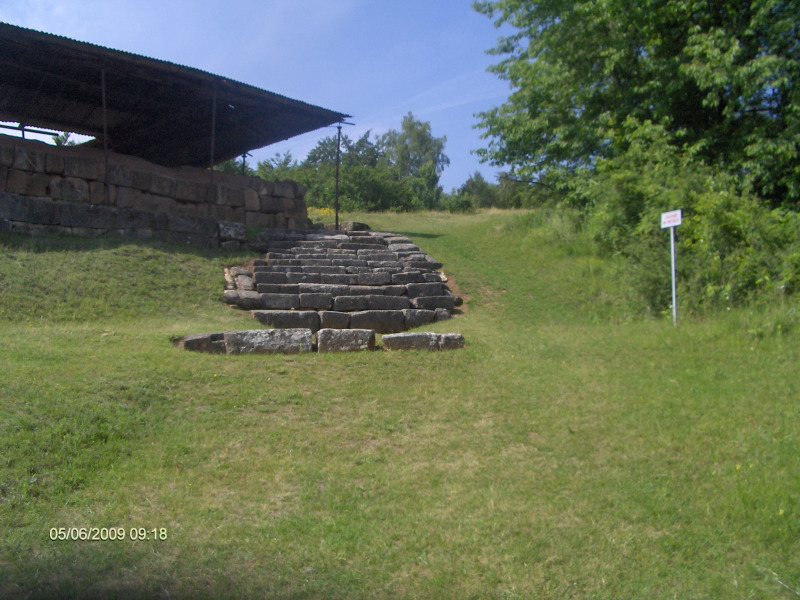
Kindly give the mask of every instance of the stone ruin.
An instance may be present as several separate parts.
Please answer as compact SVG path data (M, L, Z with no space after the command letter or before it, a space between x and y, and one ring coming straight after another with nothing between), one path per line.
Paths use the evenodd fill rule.
M460 334L404 333L411 329L450 318L463 300L449 289L440 264L406 237L387 232L361 231L308 231L264 230L256 243L267 250L264 258L254 259L248 266L225 269L224 301L235 308L248 311L261 323L274 329L197 334L178 340L178 345L189 350L234 354L257 352L265 353L333 352L375 349L375 333L382 334L383 348L440 350L462 348L465 341Z

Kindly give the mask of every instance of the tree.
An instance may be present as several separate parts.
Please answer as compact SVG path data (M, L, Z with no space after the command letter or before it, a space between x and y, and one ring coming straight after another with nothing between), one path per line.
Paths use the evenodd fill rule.
M510 166L516 176L559 182L581 170L592 170L600 158L610 159L627 152L627 142L622 127L653 122L664 129L672 145L697 161L712 165L734 176L772 203L800 209L800 93L800 2L796 0L755 0L748 2L705 0L672 0L664 3L650 0L584 0L562 1L499 0L475 2L475 9L516 31L500 39L493 53L504 58L490 70L511 84L513 91L505 104L478 115L489 146L478 152L486 162Z
M418 121L410 111L402 120L400 131L391 130L379 137L379 147L386 162L401 177L408 178L418 199L425 207L432 209L437 207L442 194L439 179L444 169L450 162L444 151L446 137L437 138L432 135L430 123Z

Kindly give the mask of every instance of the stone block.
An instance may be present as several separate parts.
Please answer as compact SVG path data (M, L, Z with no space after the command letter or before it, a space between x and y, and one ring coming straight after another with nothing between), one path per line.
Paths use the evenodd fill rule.
M257 284L287 284L287 273L271 272L256 272L254 275L254 282Z
M406 329L414 329L431 323L435 321L435 312L431 310L413 309L407 309L402 312L404 313Z
M382 341L384 348L391 350L439 350L438 337L437 333L427 332L407 332L387 335L382 336Z
M319 330L320 326L320 319L319 314L315 311L274 310L256 310L252 312L254 318L266 325L276 328L307 328L315 332Z
M463 348L465 343L463 335L456 333L447 333L439 335L439 349L443 350L458 349Z
M323 328L318 331L317 336L318 352L322 353L339 352L347 352L369 350L375 349L375 331L368 329L347 329Z
M238 291L234 290L223 290L223 302L227 304L234 305L238 304L239 296Z
M149 191L151 184L151 172L135 171L130 171L131 182L130 186L140 191Z
M244 291L252 291L255 289L254 284L252 276L241 274L236 276L236 285L237 289Z
M287 180L287 181L274 182L273 193L274 196L282 198L293 199L296 197L297 190L297 186L296 182Z
M262 297L262 295L255 291L249 290L240 290L237 292L239 297L237 305L244 310L259 310L264 308Z
M414 298L426 296L441 296L445 295L443 284L440 282L427 282L425 283L409 283L407 286L407 294L410 298Z
M392 284L422 283L426 281L423 273L416 271L409 271L405 272L395 273L391 275Z
M109 197L107 203L106 194L106 188L105 183L97 181L89 182L89 201L95 205L115 205L115 198L116 188L112 185L109 186Z
M168 225L166 229L170 231L179 232L192 233L198 231L198 223L196 218L182 213L174 212L168 212Z
M223 240L229 240L246 241L247 237L247 229L245 225L240 223L229 221L219 221L218 224L219 237Z
M104 171L104 165L94 160L87 157L66 155L64 158L64 165L63 172L66 177L74 177L86 180L98 180Z
M360 296L338 296L333 299L333 310L338 311L348 312L355 311L362 311L368 309L368 296L364 295Z
M382 272L375 272L371 273L361 273L357 274L358 285L377 285L377 286L390 284L392 280L392 276L390 273Z
M379 333L391 333L400 332L405 330L405 319L402 311L398 310L369 310L352 313L350 317L350 327L358 329L372 329Z
M15 150L14 146L4 145L0 145L0 165L7 167L13 166L14 162Z
M174 198L178 200L192 202L201 202L205 201L207 193L207 187L200 184L178 179L175 182Z
M261 294L261 305L259 308L274 310L288 310L300 308L299 295L289 294Z
M332 306L333 299L331 294L327 293L300 293L299 297L300 309L329 310Z
M405 285L388 285L381 288L384 295L391 296L403 296L407 294L407 290Z
M224 332L224 343L228 354L265 353L293 354L311 352L313 348L312 341L312 330L304 328L290 328L284 329L237 331Z
M116 208L117 218L117 227L121 229L146 230L152 230L156 228L155 215L153 213L132 208Z
M52 177L49 184L50 196L55 200L67 202L90 202L90 194L89 185L86 180L74 177Z
M33 172L44 173L45 153L37 150L16 146L14 152L13 168L29 172Z
M37 173L29 172L17 169L9 169L6 178L6 192L25 196L40 197L48 196L50 177L42 173Z
M187 335L180 341L179 346L186 350L213 353L226 353L226 348L224 338L224 333L204 333L198 334Z
M175 188L176 184L174 178L156 173L151 174L149 190L152 194L159 196L172 197L175 192Z
M0 192L6 191L6 183L7 179L8 167L0 165Z
M254 189L249 189L249 188L242 191L244 202L244 206L246 211L260 212L261 208L260 201L258 194Z
M0 218L0 232L4 233L8 233L12 231L13 227L12 222L8 219Z
M145 195L142 191L127 187L120 187L117 188L115 204L119 207L124 208L140 208Z
M463 348L464 344L464 339L462 335L457 333L441 334L426 332L409 332L388 335L384 335L382 339L383 346L390 350L446 350Z
M349 295L349 287L344 285L305 283L297 284L299 288L299 293L303 294L312 293L319 293L326 294L333 296Z
M370 310L401 310L410 308L410 303L408 297L396 296L374 295L369 295L364 297L367 299L367 308Z
M62 175L64 172L64 158L62 155L53 153L47 153L45 156L45 162L44 166L45 172L51 175Z
M434 311L435 317L435 321L443 321L448 320L452 317L450 313L447 309L441 308L436 308Z
M350 322L350 313L333 311L319 311L320 323L321 328L344 329L349 328Z
M271 227L273 222L272 215L259 212L246 211L245 214L245 227L252 228L262 229Z
M123 166L121 165L110 165L107 179L110 184L125 187L132 187L133 181L132 173Z
M259 293L266 294L294 294L296 295L300 293L299 286L298 284L276 284L260 283L256 284L256 288Z
M412 298L411 300L412 308L434 310L432 309L442 308L448 310L454 310L454 300L453 296L420 296L422 297Z

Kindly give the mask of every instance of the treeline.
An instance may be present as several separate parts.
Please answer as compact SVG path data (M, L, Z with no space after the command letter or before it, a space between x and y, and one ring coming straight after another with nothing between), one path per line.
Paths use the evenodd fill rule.
M410 113L403 118L400 129L373 136L370 130L355 140L343 133L339 147L339 205L343 211L394 211L447 210L453 212L467 212L490 207L515 208L538 205L551 191L543 187L539 189L509 177L501 177L497 183L487 182L479 172L474 173L460 188L445 192L440 184L440 176L450 160L444 152L446 137L433 137L430 123L421 121ZM312 207L329 208L334 206L336 187L337 134L333 134L319 141L303 160L298 161L288 152L257 163L254 168L241 159L221 163L219 169L274 180L291 179L307 186L306 203Z

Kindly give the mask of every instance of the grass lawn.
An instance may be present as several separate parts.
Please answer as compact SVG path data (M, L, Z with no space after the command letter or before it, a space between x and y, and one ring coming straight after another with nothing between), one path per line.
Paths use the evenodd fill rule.
M587 241L553 213L492 211L474 215L416 214L354 214L343 217L407 235L438 259L466 298L464 314L429 329L464 333L467 348L447 353L379 352L340 355L250 356L205 355L177 350L169 339L182 334L260 327L257 322L221 303L222 267L245 261L246 254L199 251L153 243L0 235L0 598L477 598L795 598L800 595L800 341L796 302L693 318L655 319L634 314L612 264L594 256ZM97 534L126 539L54 540L72 528L97 528Z

